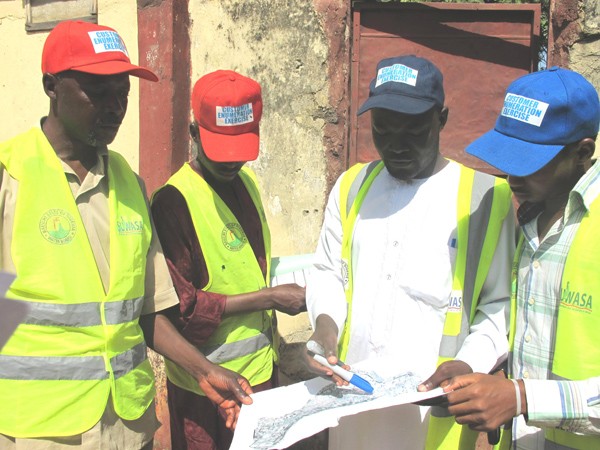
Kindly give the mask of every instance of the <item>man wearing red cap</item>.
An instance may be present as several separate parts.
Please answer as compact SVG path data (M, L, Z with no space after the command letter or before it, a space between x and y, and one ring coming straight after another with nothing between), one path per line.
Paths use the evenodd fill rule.
M212 364L177 332L161 312L178 302L150 217L143 184L120 155L106 148L115 138L126 112L130 75L157 82L157 77L148 69L131 64L124 43L114 29L84 22L62 22L48 35L42 55L43 88L50 100L50 111L38 126L0 145L0 269L17 275L6 296L26 302L31 312L0 352L0 449L142 449L152 448L153 435L158 425L154 410L154 378L146 353L142 324L151 345L166 357L181 364L213 399L227 410L228 426L234 426L239 401L250 403L248 382L238 375Z
M257 158L259 150L259 124L262 113L261 87L255 81L232 71L219 70L199 78L193 89L192 102L194 121L189 127L197 152L197 157L178 171L153 197L152 213L180 302L180 315L173 320L183 335L214 363L243 375L257 392L276 386L276 330L274 310L294 315L305 309L305 290L296 284L269 287L270 235L254 174L244 163ZM168 388L172 443L172 448L203 450L228 449L233 434L225 426L221 410L179 365L167 361Z

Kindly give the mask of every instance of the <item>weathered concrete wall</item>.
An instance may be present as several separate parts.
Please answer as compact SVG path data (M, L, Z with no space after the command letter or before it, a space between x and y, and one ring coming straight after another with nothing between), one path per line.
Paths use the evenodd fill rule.
M551 12L550 49L549 61L551 65L557 65L570 68L582 74L595 86L597 91L600 92L600 2L596 0L562 0L558 2L553 2L553 7ZM596 149L595 156L600 158L600 139L598 139Z
M25 28L25 10L21 1L0 2L0 58L3 62L3 68L0 72L0 124L0 141L5 140L20 132L25 131L35 125L41 116L46 115L48 108L48 100L42 89L40 64L42 47L46 34L42 33L26 35Z
M581 31L579 37L572 45L569 56L569 64L570 68L581 73L593 83L598 91L600 91L600 2L597 0L584 0L579 3L579 16L577 22Z
M48 32L25 33L26 14L22 0L0 1L0 58L3 67L0 73L0 141L5 140L38 124L40 118L48 113L49 102L42 88L41 57L43 45ZM137 41L137 15L136 2L124 2L116 0L98 0L99 23L113 27L119 32L126 44L132 61L138 62ZM137 170L139 162L138 144L139 138L139 109L138 78L131 77L132 88L129 98L128 112L118 135L111 147L124 155L134 170Z

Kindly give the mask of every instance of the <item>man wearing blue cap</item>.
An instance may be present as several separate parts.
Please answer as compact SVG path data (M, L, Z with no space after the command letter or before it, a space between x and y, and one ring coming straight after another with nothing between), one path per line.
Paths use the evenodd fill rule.
M511 438L518 449L600 449L600 308L592 302L600 296L600 238L600 165L592 161L600 120L600 102L595 88L578 73L555 67L548 70L527 75L516 80L507 89L504 105L494 128L469 146L467 151L508 174L508 182L519 204L518 217L522 230L513 271L510 346L510 381L478 374L454 378L447 388L451 412L459 423L466 423L478 430L489 430L512 420L512 431L504 434L508 445Z
M426 382L428 389L455 375L476 372L488 372L507 356L506 335L510 289L510 264L514 250L514 232L509 187L504 181L466 168L441 156L439 146L440 133L446 124L448 109L444 106L443 74L429 61L413 55L381 60L370 86L370 96L358 111L360 115L370 110L373 142L382 160L354 166L342 175L331 192L316 255L315 269L307 286L307 307L314 330L313 339L322 345L331 364L341 359L351 365L370 358L388 359L401 371L411 371L425 378L435 372ZM405 405L343 418L339 426L330 430L329 449L405 449L474 448L475 433L467 436L442 407ZM307 358L313 371L342 383L330 370Z

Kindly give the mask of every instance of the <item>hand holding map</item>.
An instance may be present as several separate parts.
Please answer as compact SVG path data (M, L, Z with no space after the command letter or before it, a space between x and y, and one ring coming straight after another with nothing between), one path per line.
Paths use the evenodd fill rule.
M242 407L233 441L229 450L285 448L326 428L337 426L341 417L375 409L411 403L442 395L444 391L440 388L425 392L417 392L417 386L424 379L410 372L390 374L383 370L377 371L378 365L371 361L355 365L357 374L370 382L374 389L373 394L369 394L353 386L340 387L322 377L288 386L253 394L253 404ZM371 371L359 370L364 366L376 369Z

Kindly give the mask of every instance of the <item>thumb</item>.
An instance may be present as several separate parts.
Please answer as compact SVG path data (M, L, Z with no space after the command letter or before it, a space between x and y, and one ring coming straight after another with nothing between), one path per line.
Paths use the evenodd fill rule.
M448 393L449 392L467 387L472 384L476 382L475 378L472 373L467 375L461 375L451 378L445 386L443 386L444 392Z
M333 365L335 365L338 363L338 359L337 355L335 351L328 351L330 352L326 352L326 358L329 363Z
M418 392L425 392L430 390L438 386L443 381L448 377L442 375L439 366L434 373L426 380L417 387Z
M248 380L240 375L237 380L238 385L234 389L234 394L239 401L244 404L248 405L253 403L250 394L254 394L252 388Z

